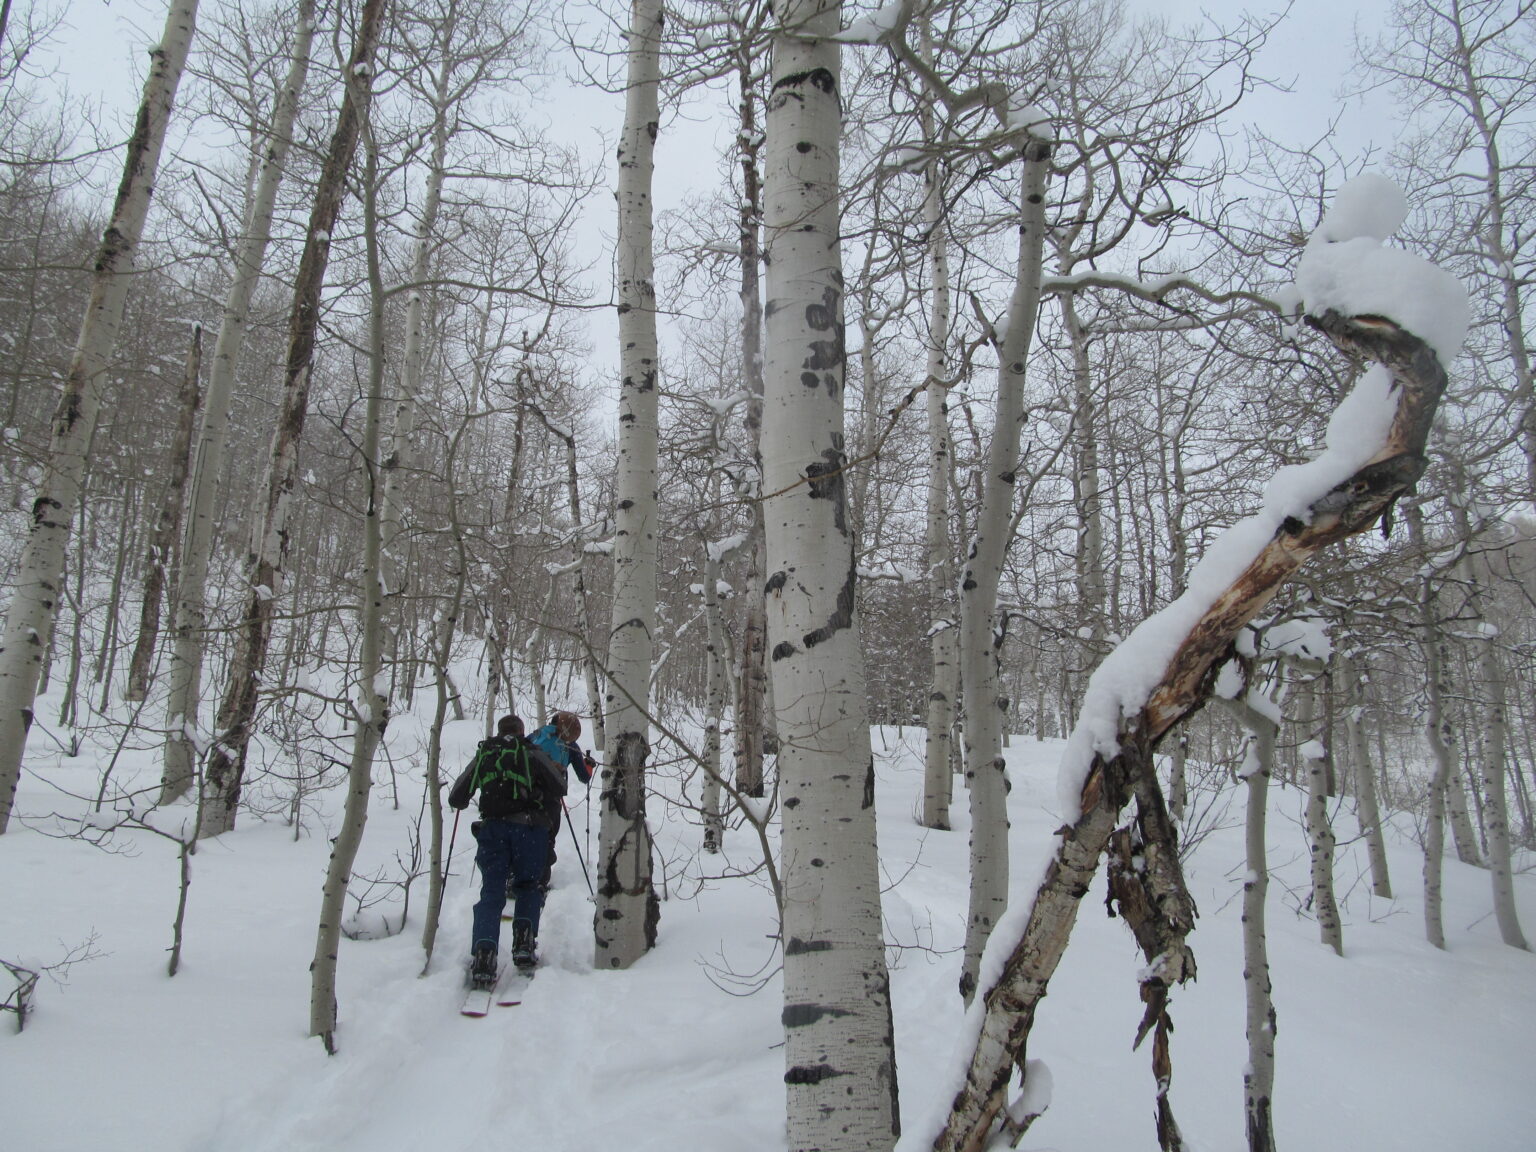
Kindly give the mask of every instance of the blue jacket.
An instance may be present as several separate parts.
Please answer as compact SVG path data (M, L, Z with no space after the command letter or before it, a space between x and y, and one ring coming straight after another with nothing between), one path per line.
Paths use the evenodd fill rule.
M579 746L574 741L568 742L561 741L553 724L546 724L528 735L528 740L534 744L561 767L573 767L583 784L590 783L592 772L586 765L585 758Z

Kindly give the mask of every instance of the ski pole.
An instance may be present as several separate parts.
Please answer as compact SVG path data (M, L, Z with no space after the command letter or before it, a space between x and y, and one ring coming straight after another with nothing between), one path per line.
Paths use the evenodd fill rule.
M440 907L446 896L446 887L448 879L451 875L451 863L459 820L462 810L456 808L447 856L444 861L444 875L439 895Z
M589 889L589 893L595 898L595 893L581 849L580 843L575 834L573 825L570 818L569 810L562 796L561 802L565 817L565 822L571 836L579 861L582 865L583 875Z

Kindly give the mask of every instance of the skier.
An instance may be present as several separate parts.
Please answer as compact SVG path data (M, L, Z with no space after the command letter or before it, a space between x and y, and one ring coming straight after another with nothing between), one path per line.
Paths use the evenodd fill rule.
M576 715L568 711L557 711L550 717L550 721L529 736L529 740L545 752L556 765L573 768L582 784L589 785L597 765L590 753L584 753L577 742L581 734L581 721ZM561 810L557 803L552 816L549 837L549 847L542 883L543 890L549 889L553 866L556 860L558 832L561 825Z
M464 809L478 791L481 819L470 826L477 843L476 862L482 877L481 897L474 907L469 981L473 987L490 987L496 982L501 914L509 895L514 899L512 962L522 971L530 970L536 963L535 948L542 902L550 826L557 823L566 784L565 771L523 735L522 720L509 714L499 719L497 736L481 742L472 761L451 788L448 801L454 809Z

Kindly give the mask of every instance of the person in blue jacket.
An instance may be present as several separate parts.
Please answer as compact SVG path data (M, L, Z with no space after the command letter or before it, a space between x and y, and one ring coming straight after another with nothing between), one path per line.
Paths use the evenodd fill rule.
M548 722L527 737L557 765L574 769L579 780L585 785L589 785L597 765L590 753L584 753L577 742L581 734L580 718L568 711L556 711ZM560 808L553 814L546 865L543 876L543 887L547 892L556 856L556 843L561 820Z

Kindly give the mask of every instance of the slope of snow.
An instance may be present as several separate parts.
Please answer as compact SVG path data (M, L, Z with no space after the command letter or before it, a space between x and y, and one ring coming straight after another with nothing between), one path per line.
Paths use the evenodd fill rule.
M699 831L652 804L668 883L657 950L628 972L592 972L589 898L566 832L541 942L544 963L524 1004L472 1021L456 1015L475 879L466 824L461 827L436 960L421 978L419 881L404 934L342 944L338 1056L307 1037L308 970L328 845L321 829L341 800L327 795L296 841L289 826L251 819L195 855L182 972L173 979L163 973L177 893L175 844L143 832L119 832L110 851L46 835L50 812L80 809L57 788L86 793L110 750L88 750L74 761L34 749L12 831L0 838L0 958L47 965L88 939L99 957L73 965L63 986L44 977L25 1033L0 1016L0 1078L8 1149L388 1152L494 1143L551 1150L774 1152L784 1146L780 1011L770 891L759 880L721 877L754 865L754 840L741 829L729 834L729 859L695 856ZM1337 873L1345 912L1345 959L1321 946L1305 913L1306 858L1298 791L1276 788L1272 818L1270 945L1278 1016L1276 1126L1282 1148L1528 1149L1536 1118L1528 1071L1536 1061L1536 959L1498 944L1485 873L1448 861L1446 953L1422 941L1418 856L1407 821L1393 827L1394 902L1371 899L1358 844L1344 844ZM921 731L875 731L902 1108L909 1127L946 1102L935 1089L962 1021L956 989L966 906L966 826L962 792L953 833L929 832L912 821L921 795ZM1104 917L1101 886L1086 899L1070 949L1042 1009L1030 1049L1054 1077L1052 1106L1023 1142L1026 1149L1155 1148L1150 1053L1129 1050L1140 1010L1135 978L1143 963L1124 925ZM1193 1151L1242 1148L1242 1073L1245 1060L1238 901L1244 868L1236 792L1218 799L1218 828L1198 844L1189 875L1203 917L1193 938L1201 978L1174 995L1174 1107ZM1038 873L1055 826L1055 778L1063 744L1016 740L1009 752L1016 885ZM398 758L401 809L394 810L383 764L358 874L393 868L421 795L407 756ZM458 764L479 734L474 722L450 725L448 764ZM113 779L153 778L151 752L122 757ZM1536 878L1516 877L1525 925L1536 923ZM403 716L390 729L397 749L416 734ZM584 806L571 804L578 839L586 835ZM1354 825L1340 813L1342 842Z

